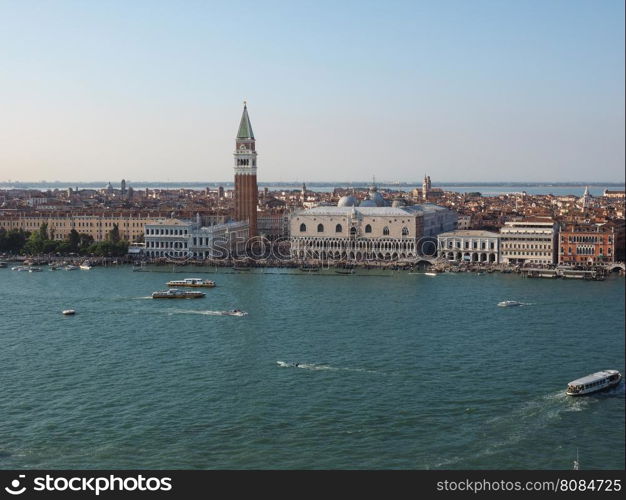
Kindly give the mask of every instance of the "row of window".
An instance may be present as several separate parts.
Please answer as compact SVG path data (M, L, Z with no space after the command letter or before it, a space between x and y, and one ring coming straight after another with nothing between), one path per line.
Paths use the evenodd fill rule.
M567 236L567 243L603 243L603 236ZM612 242L612 237L608 235L608 243L611 244ZM565 237L561 236L561 242L565 242Z
M522 253L526 256L550 256L551 254L550 252L546 252L526 251L522 252L516 251L503 251L502 254L505 255L517 255L521 253Z
M250 164L250 160L248 159L237 159L236 165L239 166L249 166ZM256 166L256 161L254 160L252 160L252 166Z
M480 244L480 249L495 249L495 242L491 241L487 247L487 242L483 241ZM447 248L458 248L458 249L462 248L460 241L456 241L454 246L452 241L448 241ZM471 247L471 248L475 249L479 249L479 245L477 241L473 241ZM463 248L470 249L470 242L465 240Z
M177 229L159 228L155 229L153 228L149 228L145 230L147 235L188 235L188 229Z
M148 241L146 244L148 248L187 248L187 242L182 242L162 241Z
M576 255L595 255L595 247L576 247ZM604 249L599 247L599 255L604 255ZM610 247L606 250L608 251L608 255L612 255L612 250ZM571 255L572 253L572 247L568 247L568 254ZM564 253L564 249L565 248L561 247L561 253Z
M343 228L341 224L337 224L335 227L335 233L343 233ZM317 233L324 233L324 225L321 223L317 225ZM385 226L383 229L382 234L387 237L390 233L389 227ZM402 227L402 236L409 236L409 229L406 227ZM364 229L364 233L372 233L372 229L371 225L367 224ZM300 226L300 232L307 232L307 226L303 222ZM351 227L350 232L351 235L356 235L357 231L356 227Z
M514 244L506 243L502 245L503 250L504 249L551 249L551 245L543 244Z

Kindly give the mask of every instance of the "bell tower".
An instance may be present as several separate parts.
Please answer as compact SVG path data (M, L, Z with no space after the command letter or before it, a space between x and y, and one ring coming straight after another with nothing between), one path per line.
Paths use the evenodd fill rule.
M249 237L257 236L257 209L258 201L257 168L256 162L257 158L257 153L255 149L255 141L247 109L247 104L244 100L244 107L236 139L236 146L234 154L235 168L235 220L247 220L249 223Z

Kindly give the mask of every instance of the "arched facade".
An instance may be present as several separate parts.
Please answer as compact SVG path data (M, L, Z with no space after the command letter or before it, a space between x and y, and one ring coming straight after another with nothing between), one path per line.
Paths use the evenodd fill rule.
M334 207L320 206L315 208L296 212L290 216L291 241L291 253L294 258L306 259L351 260L368 260L393 261L401 259L414 259L418 257L425 229L434 230L439 226L454 227L457 216L452 212L441 207L424 208L420 206L406 207ZM305 231L300 230L304 225Z
M500 238L500 234L487 231L460 230L440 234L437 238L437 247L439 256L451 261L478 263L499 263Z

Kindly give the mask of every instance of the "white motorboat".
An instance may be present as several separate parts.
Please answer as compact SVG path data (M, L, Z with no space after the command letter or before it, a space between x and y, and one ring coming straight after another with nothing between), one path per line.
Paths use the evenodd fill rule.
M511 307L520 306L524 304L521 302L510 300L506 300L508 301L503 301L498 303L497 305L500 307Z
M248 314L247 312L236 309L228 311L224 311L223 310L222 315L231 316L245 316Z
M89 261L85 261L78 267L83 270L90 270L92 267L90 262Z
M63 310L62 313L64 315L75 315L76 311L72 309L67 309L69 310Z
M616 370L603 370L575 380L569 383L566 394L570 396L581 396L609 389L617 386L621 382L622 376L620 372Z

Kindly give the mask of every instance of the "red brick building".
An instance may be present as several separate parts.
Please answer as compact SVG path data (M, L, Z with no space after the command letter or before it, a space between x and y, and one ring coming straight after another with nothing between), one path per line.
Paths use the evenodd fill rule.
M581 264L585 265L614 262L620 258L615 256L620 253L620 243L624 239L623 226L611 223L604 224L568 224L561 228L559 239L558 264Z

